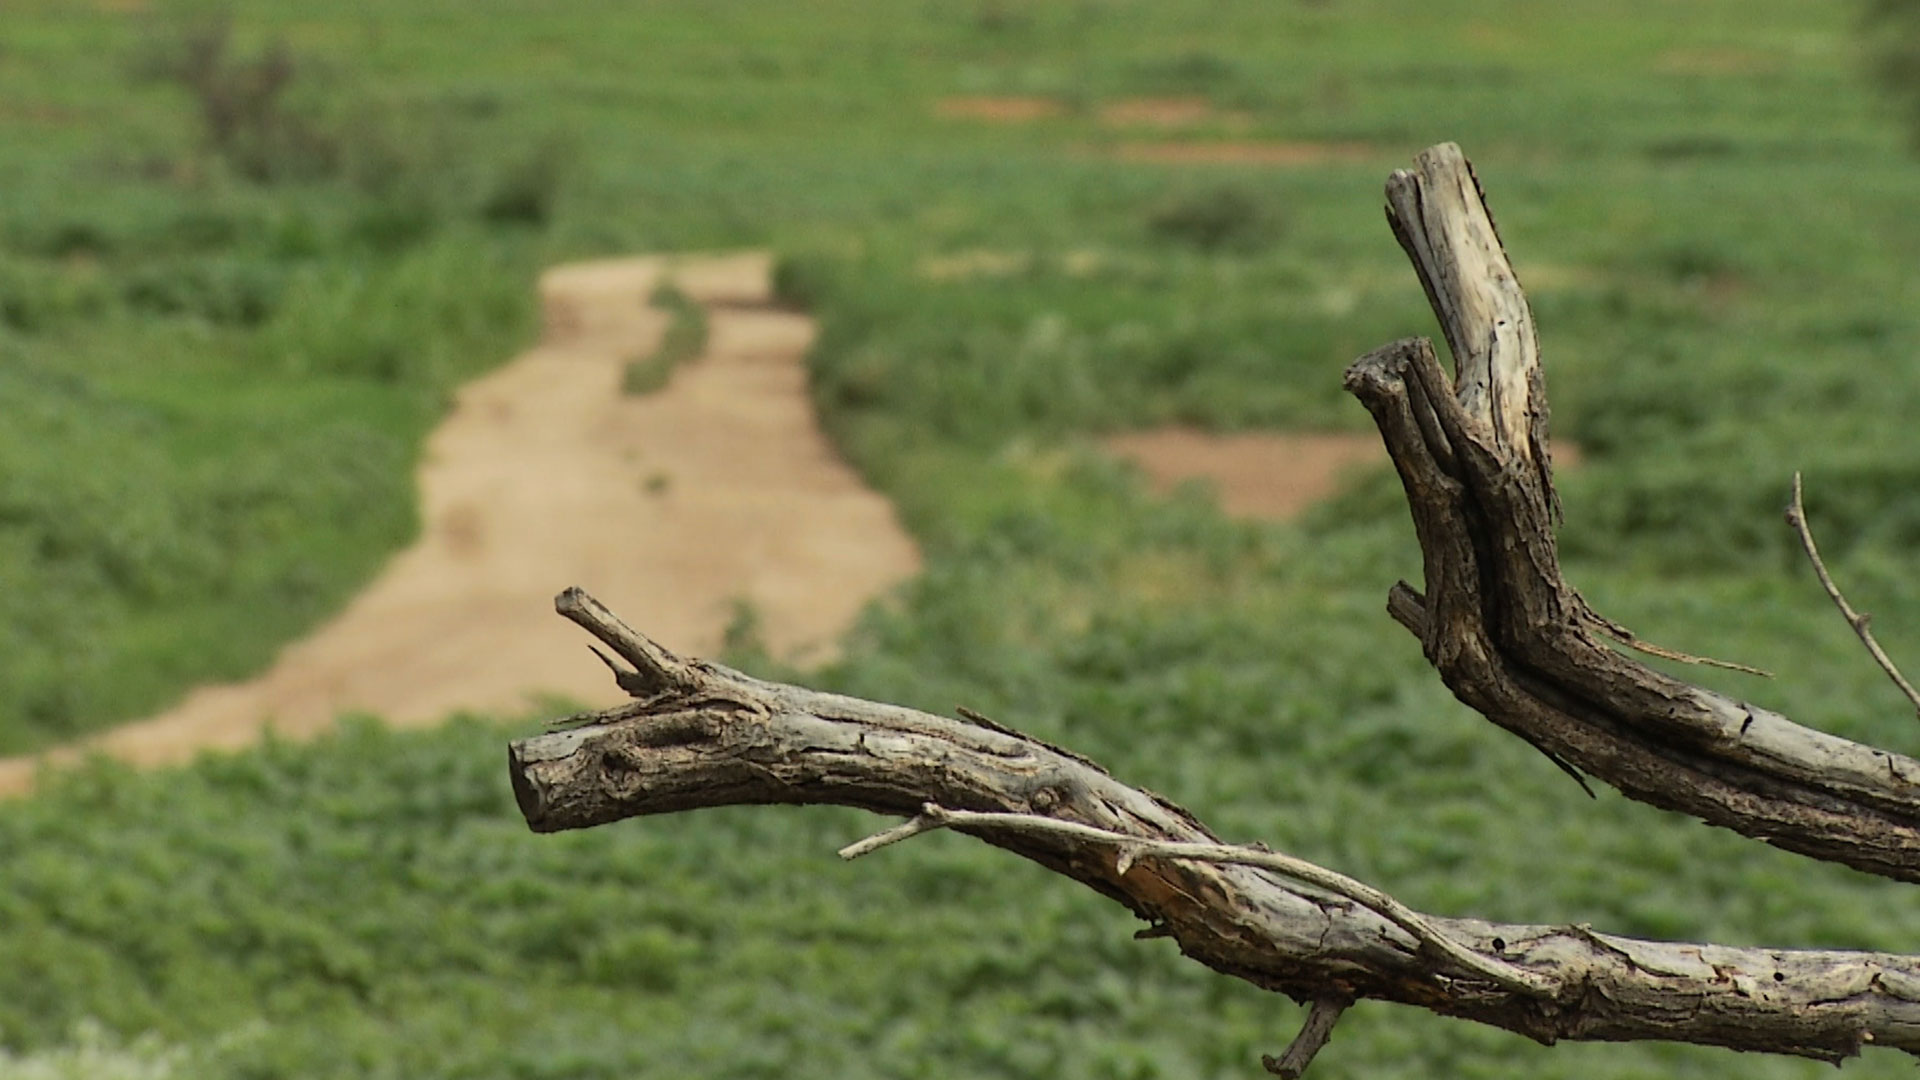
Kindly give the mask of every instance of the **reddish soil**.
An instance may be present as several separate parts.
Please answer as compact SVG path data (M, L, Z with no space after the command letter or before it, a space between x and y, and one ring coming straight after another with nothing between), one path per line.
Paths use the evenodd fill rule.
M1225 512L1236 516L1275 519L1292 518L1309 505L1336 493L1343 479L1354 469L1384 465L1387 458L1376 434L1335 433L1245 433L1218 435L1185 428L1168 428L1124 434L1110 439L1105 444L1110 452L1139 466L1157 490L1167 491L1188 480L1202 480L1214 489Z
M1139 466L1157 490L1169 491L1185 481L1200 480L1213 488L1227 514L1241 517L1285 520L1337 492L1345 481L1358 471L1387 466L1388 460L1378 435L1350 433L1246 433L1217 435L1186 428L1166 428L1120 435L1105 441L1108 451ZM1557 441L1551 449L1556 467L1575 467L1580 458L1576 447Z
M1760 74L1778 70L1782 65L1781 57L1767 52L1728 46L1705 46L1668 50L1655 59L1655 68L1663 73L1726 76Z
M1108 104L1099 111L1101 124L1114 128L1148 128L1171 130L1216 126L1243 128L1251 124L1251 118L1243 113L1218 111L1208 99L1201 97L1165 97L1161 98L1128 98Z
M1018 96L956 96L941 99L935 103L934 112L941 117L973 120L1001 124L1022 124L1062 115L1065 111L1063 104L1050 98Z
M807 317L769 307L769 259L750 254L725 258L612 260L556 268L540 282L549 330L541 345L462 390L448 419L431 436L419 475L424 533L332 621L285 649L266 673L244 683L200 688L165 713L45 756L58 764L97 751L143 766L184 761L203 749L244 747L270 726L282 736L302 737L328 730L341 712L368 711L399 725L431 724L454 712L513 713L550 694L598 705L624 697L585 648L585 636L551 612L554 593L578 583L672 649L711 655L740 600L756 610L762 636L774 653L802 661L824 658L867 601L918 570L918 554L886 501L863 486L819 431L806 396L803 357L814 331ZM655 346L668 318L647 301L663 277L709 307L710 347L657 394L632 398L619 390L625 363ZM0 759L0 795L25 792L43 758Z
M1283 167L1296 167L1330 163L1367 162L1380 157L1380 152L1369 144L1356 142L1292 141L1277 140L1243 141L1177 141L1120 143L1112 152L1121 160L1140 163L1261 165Z

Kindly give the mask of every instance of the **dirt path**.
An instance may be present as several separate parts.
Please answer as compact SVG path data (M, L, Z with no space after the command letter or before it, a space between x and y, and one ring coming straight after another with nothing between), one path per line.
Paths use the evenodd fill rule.
M1224 511L1235 516L1280 519L1291 518L1311 504L1334 494L1353 469L1386 464L1387 459L1378 436L1358 433L1283 433L1253 432L1221 436L1177 426L1114 436L1105 442L1106 450L1139 466L1157 489L1166 491L1189 479L1211 484Z
M1254 432L1218 435L1187 428L1173 427L1119 434L1104 441L1105 450L1138 466L1157 490L1168 491L1188 480L1199 480L1211 486L1226 514L1286 521L1312 505L1337 493L1345 484L1365 470L1386 468L1390 463L1379 437L1372 433ZM1555 468L1578 468L1580 455L1577 445L1554 440L1551 451Z
M769 258L750 254L715 258L636 258L560 266L540 281L548 329L541 345L461 391L449 418L431 435L420 474L423 534L335 619L283 651L270 670L249 682L198 689L169 711L40 758L0 759L0 795L26 792L41 761L69 761L92 749L144 766L186 761L201 749L244 747L270 726L282 736L305 737L328 729L342 711L369 711L399 725L429 725L456 711L513 712L546 692L601 705L622 697L575 629L551 613L551 597L566 585L582 585L668 646L700 655L714 652L739 600L754 605L763 638L777 654L798 659L823 657L869 599L917 570L918 554L886 501L863 486L819 432L806 396L803 356L814 332L810 319L769 306ZM709 309L709 350L655 395L629 398L619 389L625 362L653 348L669 318L647 302L663 275Z

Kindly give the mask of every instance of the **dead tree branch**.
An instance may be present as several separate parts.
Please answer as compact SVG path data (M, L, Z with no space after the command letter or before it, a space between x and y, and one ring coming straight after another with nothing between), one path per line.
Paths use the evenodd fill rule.
M1350 1003L1340 999L1324 998L1314 1001L1300 1032L1279 1058L1263 1054L1262 1063L1267 1071L1286 1080L1300 1080L1313 1059L1329 1040L1333 1030Z
M950 810L929 802L914 819L841 849L840 856L849 861L910 837L945 827L997 828L1011 831L1064 836L1116 848L1116 872L1123 876L1139 858L1151 856L1266 869L1353 901L1393 923L1427 949L1455 965L1458 973L1477 977L1516 993L1539 995L1550 991L1552 983L1519 967L1475 953L1432 925L1424 917L1383 892L1351 878L1290 855L1248 846L1151 840L1068 821L1035 815Z
M511 744L513 792L529 825L540 833L727 804L840 804L909 819L842 851L850 858L939 827L956 830L1035 861L1122 903L1193 960L1314 1006L1303 1032L1269 1070L1298 1076L1349 1003L1368 998L1410 1004L1541 1040L1672 1040L1841 1061L1869 1042L1920 1055L1920 956L1639 941L1596 933L1584 925L1515 925L1417 913L1373 887L1287 855L1224 844L1178 804L1123 784L1091 761L971 714L958 720L763 680L662 649L577 589L556 604L629 666L599 652L633 702L568 720L574 726ZM1781 716L1658 673L1598 641L1596 632L1630 644L1632 634L1594 612L1560 574L1544 380L1531 316L1472 171L1456 146L1430 148L1388 182L1388 218L1416 268L1454 353L1459 377L1449 381L1427 340L1398 341L1353 363L1345 383L1373 415L1401 478L1424 556L1425 592L1401 582L1388 593L1388 612L1421 640L1425 655L1458 698L1568 768L1602 779L1632 797L1801 853L1903 880L1920 881L1920 761L1799 727Z
M1805 513L1801 475L1797 472L1793 476L1792 500L1786 514L1787 521L1794 529L1824 589L1874 660L1915 707L1920 711L1920 694L1904 676L1873 635L1870 628L1871 616L1856 611L1845 598L1827 568L1812 535Z
M713 663L680 659L625 627L586 595L570 589L559 605L610 648L647 657L660 690L624 705L572 719L578 726L517 741L509 749L511 780L520 809L534 831L547 832L722 805L836 804L910 818L894 837L949 827L1038 862L1123 904L1207 966L1303 1001L1390 1000L1503 1028L1540 1041L1662 1039L1839 1060L1870 1042L1920 1054L1920 958L1856 952L1773 950L1643 941L1595 933L1585 927L1505 924L1411 912L1379 891L1285 855L1223 844L1188 812L1168 800L1125 785L1086 759L1011 731L749 677ZM1445 948L1404 927L1407 915Z
M1346 385L1372 413L1403 483L1423 553L1425 594L1401 582L1389 596L1389 612L1421 640L1427 658L1459 699L1560 762L1606 782L1632 798L1693 816L1801 854L1904 880L1920 880L1920 761L1799 726L1776 713L1664 675L1600 643L1594 631L1625 637L1617 625L1599 616L1560 574L1554 531L1557 503L1546 458L1548 410L1532 322L1469 165L1456 146L1444 144L1419 154L1415 170L1396 172L1388 183L1389 219L1418 270L1454 353L1458 377L1449 381L1425 339L1403 339L1362 358L1347 371Z

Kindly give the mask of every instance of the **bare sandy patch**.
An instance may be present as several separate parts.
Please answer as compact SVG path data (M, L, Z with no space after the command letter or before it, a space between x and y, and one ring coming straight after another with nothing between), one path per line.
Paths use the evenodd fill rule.
M1139 467L1155 489L1166 493L1184 482L1199 480L1213 487L1225 512L1236 517L1281 520L1293 518L1315 503L1335 495L1351 477L1363 471L1388 466L1388 459L1378 435L1367 433L1290 433L1258 432L1214 434L1188 428L1172 427L1116 435L1103 442L1108 452ZM1556 466L1576 466L1579 458L1576 447L1556 441L1552 449Z
M1033 255L1029 252L992 249L970 249L957 252L925 257L918 263L919 276L931 281L954 281L1006 277L1025 272L1033 265Z
M934 106L935 114L944 118L962 119L1001 124L1016 124L1029 123L1061 115L1066 111L1062 102L1049 98L1029 96L954 96L939 99Z
M1214 488L1226 513L1241 517L1286 519L1337 492L1344 476L1355 468L1385 464L1387 458L1377 435L1349 433L1283 433L1259 432L1216 434L1176 427L1121 434L1105 441L1106 450L1140 468L1156 490L1168 491L1187 481L1202 480Z
M1565 291L1596 288L1607 283L1607 275L1597 268L1589 265L1545 262L1529 262L1523 272L1515 271L1528 291Z
M1728 76L1766 73L1779 70L1783 59L1772 53L1731 46L1700 46L1672 49L1661 53L1655 60L1655 69L1663 73Z
M234 749L255 741L266 727L295 739L328 730L342 712L370 712L401 726L432 724L457 711L507 714L550 694L604 706L622 698L575 630L552 613L552 596L567 585L583 585L668 646L693 654L714 653L739 601L752 605L769 648L799 661L825 657L868 600L916 571L919 557L888 504L843 464L814 421L802 359L815 331L805 316L771 307L768 256L748 254L721 258L632 258L559 267L541 279L547 337L520 358L461 389L450 415L430 438L419 474L423 534L336 618L282 652L268 672L247 682L199 689L165 713L45 756L0 760L0 795L26 792L41 761L62 763L94 750L141 766L180 762L203 749ZM709 308L709 348L653 396L627 397L620 388L625 362L656 344L669 318L647 301L666 277Z
M1251 117L1244 113L1217 110L1211 101L1203 97L1146 97L1125 99L1108 104L1099 110L1099 119L1102 125L1112 128L1149 128L1165 130L1177 130L1201 127L1244 128L1251 125Z
M1038 258L1034 252L1002 249L968 249L961 251L925 257L917 264L917 273L928 281L947 282L1009 277L1034 271ZM1098 273L1114 261L1107 253L1093 249L1076 249L1060 253L1050 265L1069 276L1083 277Z
M1267 140L1263 141L1192 141L1124 142L1114 148L1113 155L1123 161L1166 164L1222 164L1296 167L1332 163L1368 162L1379 158L1379 151L1367 143L1352 142Z

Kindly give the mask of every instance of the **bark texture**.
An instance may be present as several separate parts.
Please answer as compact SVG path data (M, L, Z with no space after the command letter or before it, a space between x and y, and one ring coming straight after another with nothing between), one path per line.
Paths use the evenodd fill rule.
M1599 934L1584 926L1542 926L1419 915L1424 924L1497 968L1521 973L1525 988L1506 987L1441 955L1373 906L1261 867L1158 854L1155 844L1219 846L1217 838L1189 812L1161 797L1127 786L1085 758L999 726L754 679L719 665L677 657L633 631L585 594L570 589L557 605L635 667L619 676L636 701L575 719L579 726L514 742L508 751L514 792L528 824L538 832L590 827L632 817L738 804L833 804L913 817L930 803L953 810L1019 815L1019 822L952 826L1074 879L1125 905L1195 961L1302 1001L1378 999L1405 1003L1515 1031L1539 1041L1664 1039L1840 1060L1868 1041L1920 1054L1920 958L1855 952L1746 949L1644 941ZM1047 831L1041 821L1093 827L1105 836ZM1262 859L1261 849L1243 848L1225 858Z
M510 745L510 774L521 811L536 832L588 827L630 817L733 804L840 804L911 819L842 853L851 857L932 828L953 827L1046 866L1121 903L1208 967L1316 1005L1307 1032L1268 1068L1285 1076L1303 1071L1348 1002L1368 998L1400 1002L1514 1031L1537 1040L1673 1040L1839 1061L1869 1042L1920 1054L1920 957L1837 951L1749 949L1616 938L1581 926L1514 925L1418 914L1374 888L1264 848L1226 846L1180 805L1120 782L1092 761L968 713L958 720L752 678L715 664L678 657L628 627L583 592L569 589L556 606L621 658L602 656L634 701ZM1920 761L1820 733L1654 670L1602 642L1602 635L1643 648L1626 629L1596 614L1559 573L1544 375L1532 318L1472 170L1456 146L1430 148L1387 182L1388 219L1417 270L1455 356L1457 376L1449 380L1427 340L1400 340L1354 362L1345 383L1373 415L1402 480L1424 557L1424 591L1400 582L1388 595L1388 613L1418 637L1430 662L1458 698L1571 770L1604 780L1629 796L1807 855L1902 880L1920 880Z
M1677 680L1601 643L1598 633L1631 643L1632 633L1595 613L1560 574L1554 534L1556 500L1546 459L1548 408L1530 315L1470 169L1457 147L1447 143L1420 154L1415 170L1396 172L1389 181L1389 219L1418 271L1454 352L1458 377L1450 382L1424 339L1398 341L1354 362L1345 384L1371 412L1402 480L1423 552L1425 593L1401 582L1390 596L1389 611L1421 639L1427 658L1459 699L1563 763L1609 783L1631 798L1686 813L1791 851L1901 880L1920 880L1920 761L1802 727L1771 711Z

